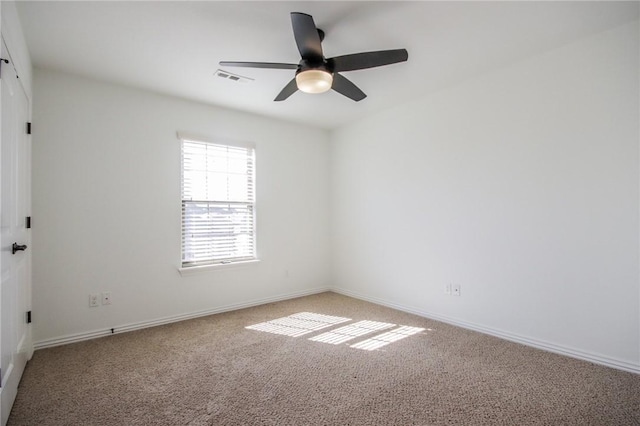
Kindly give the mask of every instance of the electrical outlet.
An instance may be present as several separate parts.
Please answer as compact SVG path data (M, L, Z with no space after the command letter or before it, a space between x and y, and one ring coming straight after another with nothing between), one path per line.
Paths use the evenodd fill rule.
M102 305L110 305L112 302L111 296L111 292L103 292L102 295Z
M92 307L98 307L99 305L99 295L97 294L90 294L89 297L89 306Z
M461 294L461 285L459 284L454 284L452 287L452 294L455 296L460 296Z
M445 294L447 295L451 295L452 293L452 285L451 283L447 283L445 286Z

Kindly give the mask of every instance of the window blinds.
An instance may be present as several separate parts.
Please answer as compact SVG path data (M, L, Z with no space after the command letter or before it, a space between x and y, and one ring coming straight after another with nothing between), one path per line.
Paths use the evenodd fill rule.
M205 142L181 137L182 141L182 263L183 267L222 263L229 263L255 259L255 240L254 175L255 155L253 146L239 146Z

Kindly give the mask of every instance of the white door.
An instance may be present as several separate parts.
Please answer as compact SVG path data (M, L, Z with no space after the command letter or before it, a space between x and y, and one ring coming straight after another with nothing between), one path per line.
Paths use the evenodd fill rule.
M17 393L17 388L26 364L32 353L32 346L30 328L27 324L27 313L31 304L30 283L31 273L30 232L26 227L26 217L30 215L30 138L27 134L26 125L28 118L28 104L27 97L11 63L1 63L0 68L1 127L0 174L0 246L1 250L0 267L1 272L0 303L0 394L1 398L0 415L2 425L6 424L12 406ZM10 58L3 40L0 58ZM15 251L14 243L18 246L28 246L25 250Z

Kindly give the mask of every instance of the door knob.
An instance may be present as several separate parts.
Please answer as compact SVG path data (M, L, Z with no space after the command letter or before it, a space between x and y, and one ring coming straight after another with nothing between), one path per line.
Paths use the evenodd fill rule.
M15 241L12 246L12 254L14 254L18 251L23 251L27 249L27 245L18 245Z

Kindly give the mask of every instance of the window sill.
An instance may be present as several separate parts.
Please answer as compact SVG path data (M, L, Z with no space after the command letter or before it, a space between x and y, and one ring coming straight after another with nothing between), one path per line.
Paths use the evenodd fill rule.
M190 276L195 274L199 274L205 272L217 270L225 270L239 268L248 266L256 264L260 262L259 258L252 260L236 262L222 264L218 264L198 266L187 267L183 267L177 268L181 276Z

